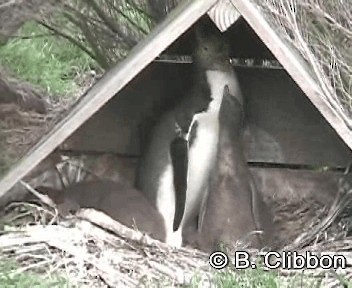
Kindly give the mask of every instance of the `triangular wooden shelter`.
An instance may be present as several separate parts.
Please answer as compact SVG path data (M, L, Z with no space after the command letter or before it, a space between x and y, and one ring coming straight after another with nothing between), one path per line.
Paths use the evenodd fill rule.
M0 198L30 171L61 144L116 94L121 90L149 64L157 57L171 44L175 41L200 18L207 12L221 30L225 30L241 15L262 41L281 64L310 101L336 132L345 144L343 155L351 155L352 143L352 131L345 119L334 111L324 99L324 93L316 80L298 52L282 39L261 13L256 4L251 0L230 0L226 1L210 0L188 0L181 3L140 43L132 50L126 59L119 63L102 77L72 109L69 114L56 125L53 130L40 141L36 146L31 149L23 159L16 164L0 182ZM223 18L218 15L226 11L231 15L225 18L229 21L222 22ZM224 5L228 8L223 9Z

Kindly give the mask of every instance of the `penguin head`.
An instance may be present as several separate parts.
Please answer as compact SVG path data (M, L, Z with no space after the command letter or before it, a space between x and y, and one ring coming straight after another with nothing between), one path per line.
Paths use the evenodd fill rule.
M196 39L196 45L193 55L195 64L200 65L203 69L210 70L216 70L227 71L232 68L230 61L230 48L224 36L213 24L203 25L198 26L195 31Z
M221 106L220 105L219 122L225 127L231 127L233 132L237 131L242 128L243 128L244 122L244 112L243 107L239 100L237 98L230 94L229 88L226 84L223 91L223 96ZM237 127L237 129L233 128Z

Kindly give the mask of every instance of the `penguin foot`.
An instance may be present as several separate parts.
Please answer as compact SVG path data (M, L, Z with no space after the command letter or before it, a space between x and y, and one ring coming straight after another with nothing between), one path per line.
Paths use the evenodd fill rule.
M175 248L181 248L182 244L182 231L183 230L179 229L175 232L171 231L168 234L167 232L166 240L165 242L169 245Z

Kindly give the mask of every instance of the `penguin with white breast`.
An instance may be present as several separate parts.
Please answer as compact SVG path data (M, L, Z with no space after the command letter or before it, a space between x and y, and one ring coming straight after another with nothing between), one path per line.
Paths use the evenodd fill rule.
M218 249L223 245L231 248L233 244L240 240L245 243L257 248L261 248L266 245L271 245L271 240L273 225L271 212L263 200L261 194L257 190L246 160L243 147L244 113L243 104L230 94L227 85L224 88L224 95L219 115L219 119L220 127L216 168L211 178L208 198L206 204L202 228L198 233L198 248L206 252L210 252Z
M200 219L198 226L201 226L202 210L205 206L208 190L209 178L216 161L219 132L219 120L218 116L223 95L223 89L227 84L230 93L242 104L242 98L237 78L230 62L229 49L220 32L214 27L207 27L196 31L197 44L193 55L195 70L193 85L186 95L182 95L182 101L173 109L164 114L152 132L151 140L141 162L137 177L137 187L151 199L165 221L166 243L179 248L182 244L182 233L184 226L190 223L196 223L196 218ZM182 139L175 144L177 137Z

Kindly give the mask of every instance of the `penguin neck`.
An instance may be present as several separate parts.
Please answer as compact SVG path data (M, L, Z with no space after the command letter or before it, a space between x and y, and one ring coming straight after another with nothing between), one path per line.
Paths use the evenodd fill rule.
M228 71L216 70L205 70L205 77L210 91L210 95L212 99L209 105L207 112L212 113L218 114L220 110L221 103L223 98L225 84L229 86L230 92L233 95L238 95L238 85L236 76L233 70Z

